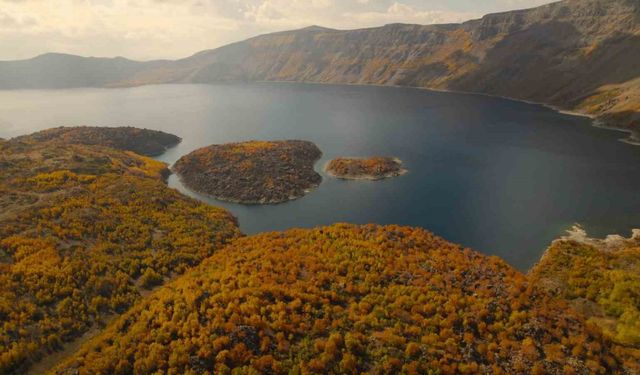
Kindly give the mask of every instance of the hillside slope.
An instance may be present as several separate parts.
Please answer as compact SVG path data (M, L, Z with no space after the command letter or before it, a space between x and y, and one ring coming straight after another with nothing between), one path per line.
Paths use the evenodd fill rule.
M632 0L567 0L533 9L489 15L463 24L426 26L394 24L379 28L349 31L308 29L257 37L241 43L198 54L190 59L207 63L184 79L190 82L212 82L223 80L327 82L413 86L483 93L541 102L600 116L616 114L618 126L638 124L640 108L639 83L636 79L640 77L640 3Z
M213 50L204 51L182 60L138 63L123 59L84 59L73 56L46 56L26 61L0 62L0 88L31 87L124 86L160 83L210 83L222 81L286 81L399 85L484 93L540 102L597 116L612 126L636 128L640 120L640 3L634 0L566 0L532 9L495 14L461 24L423 26L395 24L377 28L343 31L315 27L261 36ZM62 58L70 63L59 63Z
M87 373L232 373L299 373L384 374L406 373L577 374L615 373L620 365L610 352L608 342L562 302L535 291L524 276L497 258L485 256L449 243L423 230L396 226L361 226L338 224L315 229L268 233L238 239L195 269L157 291L136 306L53 372L60 374Z
M4 89L39 88L97 87L105 86L112 82L128 78L140 70L150 68L151 64L140 63L122 58L88 58L64 54L49 53L28 60L8 61L0 61L0 87Z
M87 146L59 139L35 140L35 136L0 142L0 291L0 374L23 373L32 364L48 354L65 349L65 345L103 322L109 316L124 312L143 295L143 290L155 286L197 264L239 234L235 219L224 210L202 204L168 188L163 181L168 170L166 164L126 151L121 151L97 145ZM145 145L145 136L156 137L156 132L120 127L119 132L135 135ZM99 128L91 128L92 134L101 133ZM109 137L97 137L98 140L110 141ZM113 134L112 128L104 133Z
M599 326L607 337L615 343L614 350L620 357L627 358L626 363L630 373L640 373L640 276L637 272L640 268L640 230L635 230L631 238L623 238L619 236L610 236L604 240L588 238L583 230L575 228L571 235L555 241L549 248L541 260L531 271L529 277L537 286L550 293L567 300L573 308L587 316L590 322Z
M161 131L146 129L141 129L130 127L100 127L79 126L75 127L60 127L48 129L16 138L15 141L27 141L44 142L53 141L66 144L98 145L125 151L131 151L144 156L157 156L163 153L169 148L174 146L181 142L181 138L172 134L166 133Z

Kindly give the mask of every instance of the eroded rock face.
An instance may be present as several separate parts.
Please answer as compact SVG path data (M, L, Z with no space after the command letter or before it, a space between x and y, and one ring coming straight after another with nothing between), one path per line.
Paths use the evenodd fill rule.
M307 141L287 140L285 141L255 141L217 145L213 145L196 150L177 161L173 169L181 178L184 184L195 191L209 195L221 200L250 204L265 204L278 203L302 197L311 189L318 186L323 178L313 168L316 161L321 157L322 153L316 145Z
M378 180L386 178L395 177L405 174L407 170L403 168L401 160L391 157L352 158L341 157L331 160L325 167L326 172L335 177L343 179L357 179Z
M176 145L181 142L181 138L175 135L155 130L143 129L131 127L94 127L83 126L79 127L59 127L42 131L26 136L17 138L21 140L31 139L40 142L58 140L70 144L97 145L109 147L116 149L130 151L147 156L156 156L161 154L167 149Z

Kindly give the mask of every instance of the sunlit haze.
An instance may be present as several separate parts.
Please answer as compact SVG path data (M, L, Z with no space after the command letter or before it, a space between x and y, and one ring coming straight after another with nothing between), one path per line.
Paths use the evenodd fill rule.
M185 0L0 0L0 60L7 60L28 58L47 52L56 52L105 57L120 56L141 60L185 57L200 50L213 48L259 34L314 25L345 29L378 26L395 22L424 24L458 22L478 17L487 13L535 6L550 2L546 0L402 0Z

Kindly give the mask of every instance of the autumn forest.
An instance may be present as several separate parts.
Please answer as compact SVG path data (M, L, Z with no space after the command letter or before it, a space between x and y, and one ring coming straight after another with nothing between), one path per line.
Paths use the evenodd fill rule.
M496 257L489 257L451 243L422 229L397 226L336 224L332 226L243 236L234 218L224 210L195 201L166 186L167 165L134 152L152 154L180 140L164 133L128 128L62 128L0 142L0 320L0 374L23 373L52 355L66 350L70 342L80 342L80 348L48 368L53 374L253 374L257 373L432 374L581 374L638 373L640 356L640 281L636 271L640 263L640 238L626 239L612 249L597 241L557 240L530 274L523 274ZM100 333L84 341L80 339L92 329Z

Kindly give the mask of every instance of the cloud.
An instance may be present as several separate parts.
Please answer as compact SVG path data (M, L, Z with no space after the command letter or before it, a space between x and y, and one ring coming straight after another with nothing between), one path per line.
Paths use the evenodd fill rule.
M35 54L52 51L101 56L123 55L143 59L185 56L207 47L229 41L218 37L228 35L239 30L240 23L233 18L221 16L213 12L198 10L199 1L123 0L57 0L55 1L29 1L5 3L0 14L0 40L4 41L3 46L21 43L26 39L40 40L41 48ZM11 56L12 50L4 47L0 52L0 58L30 57L28 56Z
M37 21L32 17L24 15L22 16L16 16L0 11L0 29L20 29L28 27L32 27L36 25ZM12 1L18 1L14 0Z
M498 0L498 4L505 7L513 8L518 7L516 8L527 7L532 7L545 4L551 2L547 0Z
M243 14L246 21L253 23L254 26L260 28L288 28L306 26L313 24L324 23L330 22L331 18L329 15L334 13L334 10L344 5L334 3L334 0L263 0L254 5L250 4L246 5L246 10Z
M9 28L19 26L19 21L15 18L5 13L0 12L0 27L3 28Z
M482 15L478 8L522 6L537 4L551 0L487 0L480 3L475 0L457 0L455 4L467 10L473 5L473 11L450 8L454 3L450 0L72 0L0 0L0 46L0 60L26 58L45 52L61 52L92 56L124 56L137 59L172 58L184 57L203 49L213 48L263 33L303 27L315 24L333 28L348 29L376 26L396 22L425 24L455 22Z
M373 12L351 13L345 14L345 16L359 21L360 24L365 24L371 26L375 25L401 22L406 23L427 24L460 22L466 20L479 16L478 14L462 12L450 12L437 10L429 11L423 11L417 10L410 6L399 2L396 2L391 5L383 12Z

